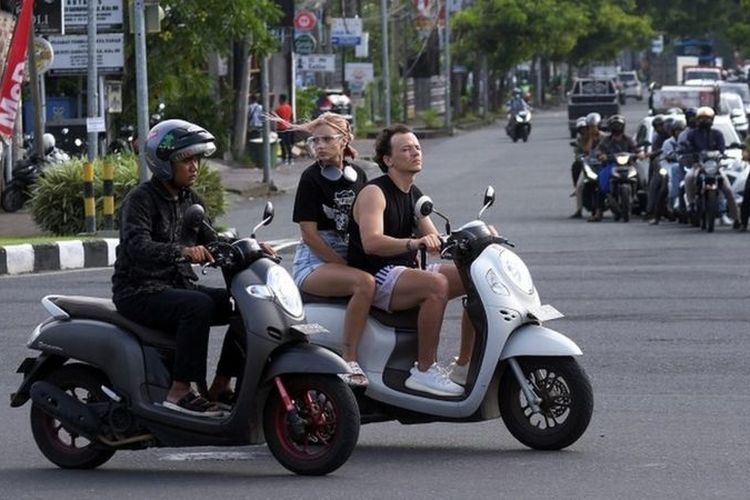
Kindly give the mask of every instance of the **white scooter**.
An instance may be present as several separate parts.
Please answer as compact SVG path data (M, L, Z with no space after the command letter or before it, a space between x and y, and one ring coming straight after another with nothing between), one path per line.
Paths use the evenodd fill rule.
M486 223L479 219L469 222L451 233L448 219L435 212L446 220L446 234L443 238L442 258L455 262L467 291L464 303L476 332L476 340L464 395L451 397L437 396L408 389L404 383L417 356L417 310L391 314L372 308L358 351L358 362L369 377L369 384L364 391L356 391L362 423L396 420L406 424L442 421L459 422L480 421L502 417L510 432L522 443L532 448L547 450L561 449L574 443L586 430L593 411L593 396L589 378L574 358L583 354L575 343L560 333L542 326L543 321L563 317L553 306L542 305L527 268L521 259L507 247L513 246L504 238L494 235ZM346 301L303 295L307 320L323 325L327 331L313 337L311 341L340 353ZM416 213L427 217L433 210L431 200L424 195L416 203ZM488 187L479 217L495 201L494 188Z

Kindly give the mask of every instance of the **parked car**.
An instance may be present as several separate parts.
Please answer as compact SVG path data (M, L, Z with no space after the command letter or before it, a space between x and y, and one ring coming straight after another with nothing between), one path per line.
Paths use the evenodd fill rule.
M618 79L622 82L624 95L627 97L635 98L640 101L643 99L643 86L639 79L636 71L623 71L618 74Z
M720 114L729 116L732 124L739 135L742 138L746 137L748 133L748 119L745 110L745 106L741 97L735 93L727 92L722 92L720 98Z
M750 86L745 82L732 82L720 81L718 83L722 93L735 93L741 97L745 108L746 115L750 116Z
M604 121L609 116L620 113L619 93L612 78L577 78L574 82L571 90L568 95L568 121L570 137L574 139L576 135L575 124L577 119L593 112L599 113Z

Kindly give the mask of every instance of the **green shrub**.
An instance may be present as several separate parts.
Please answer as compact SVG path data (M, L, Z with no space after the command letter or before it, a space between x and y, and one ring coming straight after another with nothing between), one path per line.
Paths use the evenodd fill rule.
M32 193L31 213L35 223L42 229L57 235L73 235L84 231L83 171L85 160L77 158L58 166L47 169L37 182ZM225 199L220 177L217 171L210 168L202 161L199 176L194 186L195 191L203 198L208 213L214 219L225 213ZM119 227L117 215L121 203L129 191L138 184L137 158L133 155L108 156L115 166L113 189L115 204L115 228ZM102 228L102 197L103 193L102 172L103 158L94 161L94 187L96 206L97 228Z
M421 114L421 118L424 122L426 128L430 129L439 128L442 124L440 115L436 111L432 109L426 109Z

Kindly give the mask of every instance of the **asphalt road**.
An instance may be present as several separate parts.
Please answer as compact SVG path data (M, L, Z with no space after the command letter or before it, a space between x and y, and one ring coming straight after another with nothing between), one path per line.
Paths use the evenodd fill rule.
M0 498L304 498L690 498L749 498L750 388L746 378L750 348L750 267L747 262L750 237L721 226L713 235L669 223L654 228L639 220L593 224L566 218L573 210L569 166L572 159L563 111L536 113L530 143L512 144L499 125L449 138L424 141L426 165L417 182L455 225L475 217L486 184L495 186L499 199L485 217L517 245L516 251L528 264L542 298L567 315L547 325L569 335L585 352L581 361L592 380L596 403L590 427L579 441L562 452L537 452L526 449L511 437L500 420L474 424L436 424L408 426L392 423L364 425L356 451L343 467L326 478L297 478L278 465L265 447L193 449L160 449L120 453L96 471L62 471L49 464L36 449L28 424L28 406L18 410L0 405ZM46 316L38 299L51 292L108 296L109 269L0 278L0 313L4 321L0 336L0 393L10 394L21 380L13 370L27 353L23 343L34 325ZM289 193L273 197L278 217L258 235L268 239L297 237L297 229L290 221L293 196ZM247 233L259 216L263 200L240 200L222 222ZM440 358L447 360L457 345L458 310L454 305L446 318ZM625 108L630 132L645 113L645 105L629 102Z

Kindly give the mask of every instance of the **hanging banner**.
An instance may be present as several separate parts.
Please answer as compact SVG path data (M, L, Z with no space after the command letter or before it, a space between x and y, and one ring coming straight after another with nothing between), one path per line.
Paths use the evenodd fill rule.
M13 133L13 129L18 112L18 107L21 97L21 89L23 82L26 53L29 42L29 36L32 23L32 12L33 0L23 0L21 12L17 22L3 74L2 83L0 90L0 135L8 141Z

